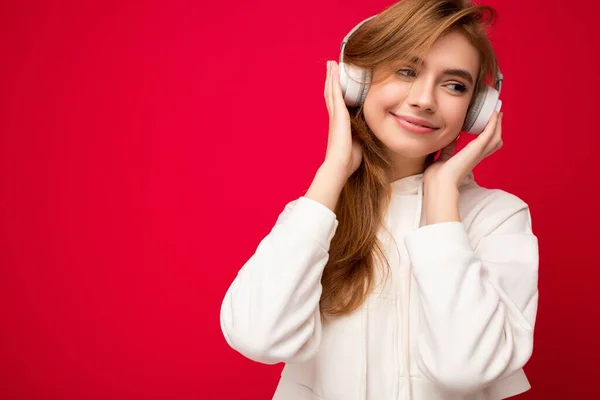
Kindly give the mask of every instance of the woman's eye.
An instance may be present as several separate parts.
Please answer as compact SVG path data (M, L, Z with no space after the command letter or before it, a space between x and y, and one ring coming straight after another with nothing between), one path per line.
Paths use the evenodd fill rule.
M415 77L416 75L416 71L410 68L405 68L398 70L398 74L409 77Z
M458 83L452 83L447 86L452 90L460 93L464 93L467 92L467 88L465 85Z

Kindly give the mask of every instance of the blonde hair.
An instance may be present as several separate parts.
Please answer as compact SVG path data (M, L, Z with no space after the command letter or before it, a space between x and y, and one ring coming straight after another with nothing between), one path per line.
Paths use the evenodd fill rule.
M361 106L350 110L352 135L359 140L363 149L363 161L360 167L348 180L343 189L335 210L339 224L330 246L329 258L322 277L321 310L323 314L334 315L348 314L360 306L374 286L376 261L380 260L387 264L376 234L383 223L384 212L390 196L389 177L390 165L382 144L368 128ZM477 50L480 57L480 68L475 84L475 94L481 87L483 83L496 81L497 60L491 43L487 35L487 30L496 19L496 11L488 6L476 5L467 0L402 0L390 6L358 28L349 39L344 51L344 62L373 71L377 67L387 72L380 79L385 79L408 61L418 56L421 60L436 40L450 31L457 31L463 34ZM433 161L433 154L426 159L426 167Z

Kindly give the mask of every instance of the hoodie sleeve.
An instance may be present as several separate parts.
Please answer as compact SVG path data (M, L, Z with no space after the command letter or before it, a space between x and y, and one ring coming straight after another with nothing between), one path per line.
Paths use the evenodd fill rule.
M255 252L242 267L227 291L221 306L220 317L221 328L228 345L251 360L267 364L282 362L301 362L309 359L315 355L319 347L321 335L321 324L319 304L322 290L321 277L329 256L328 252L330 243L338 226L336 215L321 203L304 196L287 204L271 231L260 243Z
M489 226L489 221L494 221L492 227L473 248L463 222L447 222L425 226L408 235L405 240L412 264L412 272L419 289L420 309L418 343L418 366L427 377L450 390L461 392L473 392L522 368L532 355L533 337L538 301L538 242L532 231L529 207L517 197L509 197L512 201L498 203L477 217L485 219L483 225Z

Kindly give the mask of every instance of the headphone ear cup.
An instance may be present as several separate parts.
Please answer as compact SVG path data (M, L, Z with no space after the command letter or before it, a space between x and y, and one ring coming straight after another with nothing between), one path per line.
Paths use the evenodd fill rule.
M371 73L369 70L341 62L339 65L340 77L340 83L345 104L349 107L354 107L363 104L366 95L371 82Z
M484 130L494 111L500 111L503 102L499 98L499 92L490 86L485 85L482 90L478 93L476 98L467 113L462 130L474 134L479 134Z

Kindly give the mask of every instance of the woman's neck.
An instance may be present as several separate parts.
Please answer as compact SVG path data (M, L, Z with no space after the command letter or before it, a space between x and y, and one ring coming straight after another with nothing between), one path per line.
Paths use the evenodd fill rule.
M396 181L406 177L423 173L425 169L425 164L427 157L411 158L403 157L398 155L394 155L391 159L390 181Z

